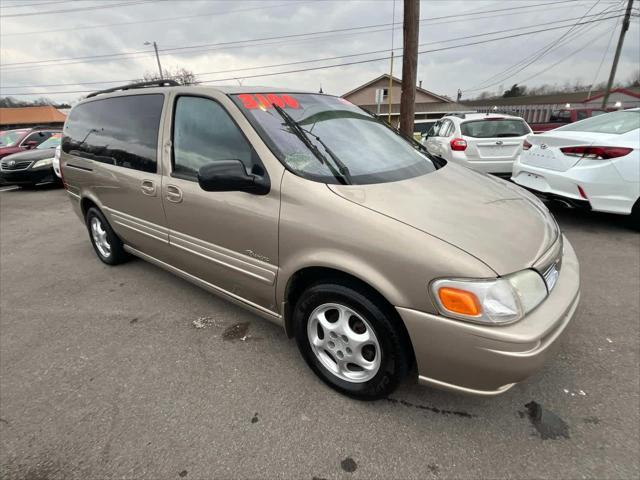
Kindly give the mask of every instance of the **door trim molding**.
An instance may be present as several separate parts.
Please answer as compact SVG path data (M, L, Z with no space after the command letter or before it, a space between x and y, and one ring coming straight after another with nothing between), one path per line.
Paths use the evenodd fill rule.
M240 273L251 277L268 285L274 285L278 268L270 264L225 248L173 230L169 230L169 243L176 247Z
M108 207L102 207L110 216L113 222L118 225L141 234L155 239L165 243L169 243L168 232L167 228L157 224L143 220L139 218Z
M125 244L124 249L130 253L141 258L182 278L210 292L220 296L232 302L248 309L264 318L273 322L281 326L284 326L282 315L268 309L250 301L242 297L219 287L189 273L154 257L144 253L130 246Z

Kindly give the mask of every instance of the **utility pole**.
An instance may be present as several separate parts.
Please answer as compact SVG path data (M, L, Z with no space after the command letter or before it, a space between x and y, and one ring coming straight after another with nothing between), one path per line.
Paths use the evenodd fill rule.
M404 0L403 41L403 54L402 87L400 107L400 132L408 136L413 136L413 131L415 112L415 102L417 75L417 51L419 31L420 0Z
M161 65L159 57L157 45L155 41L151 42L146 41L145 40L144 45L150 45L152 44L154 48L156 58L159 71L160 79L164 79Z
M633 0L628 0L628 2L616 50L612 66L602 103L602 108L605 109L607 104L611 88L613 84L625 36L630 24L630 16L632 8Z

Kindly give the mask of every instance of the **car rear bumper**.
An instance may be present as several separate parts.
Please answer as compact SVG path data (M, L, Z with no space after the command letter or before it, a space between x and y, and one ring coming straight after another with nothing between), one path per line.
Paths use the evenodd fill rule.
M625 181L611 162L599 160L594 161L582 160L578 164L565 171L556 171L519 162L514 163L513 172L511 179L518 185L551 198L561 198L578 205L587 203L593 210L621 214L630 214L634 204L640 194L640 184L636 182ZM586 195L586 199L581 195L578 186L580 186Z
M57 181L57 178L54 172L53 168L39 168L37 169L30 169L18 171L5 171L7 170L0 171L0 183L7 185L33 185L41 183L49 183Z
M525 318L511 325L503 326L484 326L455 320L405 308L396 308L405 324L412 342L417 364L420 383L459 392L488 396L496 395L504 392L540 369L559 338L574 315L579 301L579 265L574 251L568 241L564 238L564 255L558 281L546 300Z

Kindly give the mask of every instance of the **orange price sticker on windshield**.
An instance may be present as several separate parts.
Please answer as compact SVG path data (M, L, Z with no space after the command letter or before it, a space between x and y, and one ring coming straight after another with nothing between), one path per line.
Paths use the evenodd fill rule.
M299 102L293 97L287 94L276 94L271 93L267 94L242 94L237 97L242 101L244 108L251 109L268 109L275 105L281 108L289 108L296 109L300 108Z

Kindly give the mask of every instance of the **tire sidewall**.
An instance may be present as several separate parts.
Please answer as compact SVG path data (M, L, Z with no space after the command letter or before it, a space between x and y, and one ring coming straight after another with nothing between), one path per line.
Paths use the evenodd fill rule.
M118 249L120 246L120 241L104 216L99 210L94 207L88 209L85 219L86 226L89 234L90 240L96 254L101 261L109 265L114 265L119 263ZM107 233L108 242L111 247L110 254L106 257L100 252L95 243L91 229L91 220L94 216L99 219L103 228Z
M296 341L303 357L312 370L326 383L337 390L352 397L371 400L381 398L389 394L397 385L404 373L403 362L401 356L399 336L382 308L361 293L350 288L335 284L320 284L311 287L303 293L296 305L293 317ZM349 382L334 375L322 364L313 351L308 338L307 327L312 312L319 306L326 303L335 303L342 304L352 309L368 322L374 331L381 349L381 364L379 370L373 378L365 382Z

